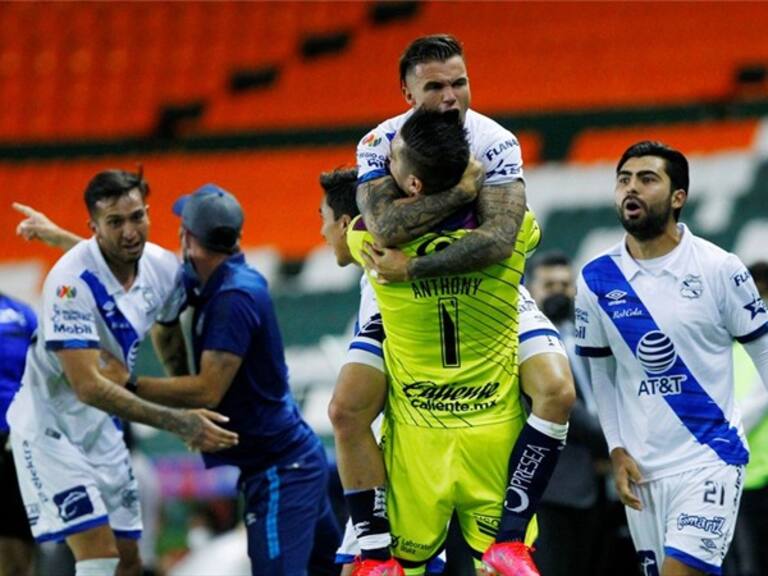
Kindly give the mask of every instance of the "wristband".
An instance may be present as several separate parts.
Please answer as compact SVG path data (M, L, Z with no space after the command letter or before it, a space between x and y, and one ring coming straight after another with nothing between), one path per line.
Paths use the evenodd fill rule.
M125 384L124 388L133 394L137 394L138 385L137 384L137 376L131 374L128 380Z

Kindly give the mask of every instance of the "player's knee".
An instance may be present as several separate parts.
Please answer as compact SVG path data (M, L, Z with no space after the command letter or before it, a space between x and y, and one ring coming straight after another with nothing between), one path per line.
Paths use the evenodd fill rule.
M354 409L345 402L334 396L331 400L328 407L328 415L333 427L335 435L343 437L359 434L362 431L367 431L375 418L375 414L372 418L365 410Z
M673 558L666 557L662 566L662 576L704 576L705 573L695 568L682 563Z
M577 399L575 387L572 377L567 376L560 379L556 388L553 400L552 401L565 413L570 414L571 411Z
M142 573L142 564L137 540L122 538L118 538L117 543L119 554L119 566L115 576L140 576Z
M532 394L533 408L534 413L543 418L548 420L565 422L569 416L576 399L576 392L572 377L568 374L563 374L549 379L546 386L541 388Z
M142 564L138 554L135 558L125 559L121 557L115 576L140 576L143 572Z

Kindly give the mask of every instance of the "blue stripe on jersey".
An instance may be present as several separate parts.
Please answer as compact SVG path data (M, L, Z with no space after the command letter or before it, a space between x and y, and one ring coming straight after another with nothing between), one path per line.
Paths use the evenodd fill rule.
M340 564L340 565L353 563L355 559L355 555L351 554L345 554L337 552L334 560L335 564Z
M138 351L139 337L136 331L120 310L113 297L109 295L105 287L93 273L87 270L80 276L90 289L93 295L101 315L110 331L118 342L123 352L126 365L129 371L133 369Z
M540 336L550 336L555 338L560 339L559 333L555 330L547 328L542 328L525 332L519 335L519 341L522 342Z
M142 530L121 530L113 529L113 534L114 532L115 537L120 538L132 540L139 540L142 534Z
M68 340L66 341L46 341L45 344L46 350L54 351L68 349L83 349L100 348L100 343L95 340Z
M745 344L753 341L759 338L768 332L768 321L760 327L749 334L742 336L734 338L742 344Z
M596 358L612 356L612 350L608 347L586 347L575 345L575 351L577 355L585 357L592 357Z
M381 348L377 346L370 344L362 342L357 341L353 341L349 346L349 350L356 349L362 350L383 358L383 353Z
M363 184L370 181L389 175L389 171L387 169L379 168L380 169L373 170L358 178L357 185Z
M379 342L383 342L385 338L385 332L381 315L378 313L370 317L366 323L355 332L355 337L365 337Z
M42 543L52 541L63 542L69 535L80 533L95 527L109 524L109 517L105 515L98 517L87 520L77 524L72 525L60 531L43 534L34 538L37 543Z
M686 565L696 569L708 575L720 576L723 573L721 567L713 564L710 564L690 554L676 548L665 545L664 550L665 556L671 557Z
M612 258L606 255L593 261L584 268L583 275L587 285L596 296L602 309L613 322L621 335L650 378L669 376L682 377L680 383L681 393L663 395L664 399L683 424L700 443L708 446L727 464L736 465L745 464L748 460L748 451L739 437L737 429L729 424L721 409L707 393L688 368L678 353L666 362L661 362L660 355L674 349L672 342L660 329L643 303Z
M269 493L268 508L266 520L268 554L270 559L276 559L280 554L280 547L278 527L279 497L279 492L280 482L277 469L274 465L267 470L266 475L269 481Z

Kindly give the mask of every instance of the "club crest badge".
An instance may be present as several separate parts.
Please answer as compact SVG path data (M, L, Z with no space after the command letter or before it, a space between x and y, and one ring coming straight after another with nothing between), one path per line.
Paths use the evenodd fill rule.
M704 287L700 276L690 274L685 276L681 283L680 292L683 297L690 299L697 299L701 297Z

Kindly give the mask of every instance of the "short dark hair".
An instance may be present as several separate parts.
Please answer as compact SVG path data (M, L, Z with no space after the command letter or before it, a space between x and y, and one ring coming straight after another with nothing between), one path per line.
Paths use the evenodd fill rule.
M768 261L757 261L750 265L748 269L758 289L758 291L762 293L768 290Z
M111 169L97 173L90 181L85 189L84 198L89 214L93 216L96 210L96 204L101 200L117 198L128 193L134 189L138 189L144 200L149 194L149 185L143 178L143 173L141 169L136 173L115 169Z
M464 56L462 44L453 36L448 34L436 34L434 35L422 36L413 41L405 50L401 56L399 62L400 83L405 83L406 76L413 68L419 64L436 61L443 62L455 56Z
M357 177L357 168L338 168L331 171L321 173L319 179L320 184L324 191L327 204L333 212L336 221L345 214L353 218L359 214L359 210L356 201Z
M565 253L558 250L550 250L536 255L528 262L527 275L533 277L537 269L541 267L566 266L570 267L572 264L571 260Z
M403 149L404 160L413 174L421 180L426 194L440 192L458 184L469 162L470 152L465 130L460 120L459 110L443 112L421 108L414 111L401 128L399 134L405 145Z
M659 141L641 141L631 146L624 152L617 165L616 170L617 174L625 163L631 158L646 156L654 156L662 158L665 162L665 170L670 179L672 187L672 191L679 189L683 189L688 197L689 181L689 165L685 156L679 151ZM673 213L676 222L679 220L681 209L675 209Z

